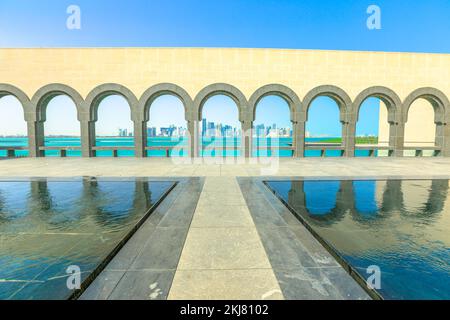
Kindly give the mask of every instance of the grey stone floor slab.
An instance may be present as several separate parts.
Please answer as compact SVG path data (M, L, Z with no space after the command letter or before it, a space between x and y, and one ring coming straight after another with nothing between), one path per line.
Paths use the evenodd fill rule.
M326 276L325 277L319 268L301 268L303 269L283 270L274 269L275 274L282 290L285 298L289 300L342 300L343 298L339 291Z
M175 271L173 270L140 270L138 271L128 271L126 272L108 298L114 300L165 300L167 297Z
M243 193L263 244L285 299L312 299L331 300L354 299L369 299L368 295L356 282L337 262L333 257L263 184L260 178L239 178L239 184L247 191Z
M80 300L107 300L125 273L125 270L120 271L104 270L92 283L89 287L83 294L80 298Z
M202 178L182 179L175 188L157 208L87 289L80 298L86 299L166 299L180 255L182 250L197 201L204 182ZM191 195L187 198L185 194Z
M158 269L176 269L181 252L185 241L188 228L167 228L157 227L153 233L150 236L146 244L143 248L130 267L133 270Z
M259 226L258 231L273 268L276 269L294 269L300 267L319 267L309 253L288 227L267 227Z

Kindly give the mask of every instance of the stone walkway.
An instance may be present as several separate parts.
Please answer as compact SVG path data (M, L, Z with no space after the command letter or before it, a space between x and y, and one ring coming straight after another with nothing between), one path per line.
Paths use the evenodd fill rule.
M282 299L283 296L251 216L236 179L232 177L207 177L193 219L181 256L168 299Z
M246 299L253 300L276 299L368 299L367 295L334 259L263 184L260 178L210 177L198 178L182 178L175 188L86 290L80 299L216 299L235 300Z

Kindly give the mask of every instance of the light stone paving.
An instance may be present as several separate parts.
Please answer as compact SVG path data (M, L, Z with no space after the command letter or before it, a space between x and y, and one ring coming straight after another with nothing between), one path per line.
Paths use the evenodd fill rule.
M383 158L306 158L300 159L282 158L272 166L260 163L220 164L210 163L221 159L212 160L196 159L194 164L179 164L179 160L160 158L31 158L0 160L0 177L73 177L86 176L123 177L146 176L186 177L195 176L268 176L335 177L388 177L395 176L426 177L446 175L450 175L450 158L437 157L411 158ZM267 163L264 159L259 161Z
M255 226L246 205L239 186L234 177L207 177L193 218L169 294L168 299L227 299L231 300L246 299L283 299L282 293Z

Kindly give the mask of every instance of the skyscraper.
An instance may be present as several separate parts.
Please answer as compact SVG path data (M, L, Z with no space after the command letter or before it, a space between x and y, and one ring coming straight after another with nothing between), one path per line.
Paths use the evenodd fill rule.
M206 134L207 127L207 123L205 118L203 118L202 121L202 136L205 136Z

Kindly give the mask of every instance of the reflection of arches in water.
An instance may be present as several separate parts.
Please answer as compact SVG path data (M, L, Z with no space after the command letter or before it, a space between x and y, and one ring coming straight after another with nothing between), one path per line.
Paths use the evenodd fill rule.
M404 206L403 201L403 195L401 186L402 180L387 180L385 188L383 194L382 204L380 210L382 212L386 213L391 212L395 210L399 210L401 211Z
M360 180L358 181L353 181L354 199L354 206L357 213L365 218L372 218L378 214L379 208L376 199L376 186L377 182L372 180Z
M432 181L431 188L429 196L427 201L424 206L424 213L431 215L439 213L443 211L446 199L448 194L449 184L448 180L444 179L436 179Z
M36 219L45 224L45 228L67 229L71 226L73 221L79 221L83 216L85 212L83 209L84 202L81 183L77 181L57 181L37 180L31 182L30 200L28 203L28 212L32 219Z
M295 211L306 214L305 218L310 222L321 225L329 225L341 220L344 217L346 209L344 200L346 188L342 188L340 181L292 181L292 185L288 195L288 201Z
M330 213L332 209L336 207L337 195L339 191L340 187L340 181L322 181L314 182L304 181L305 202L305 206L308 211L310 215L317 216L322 216Z
M83 217L85 212L79 209L81 208L83 201L82 197L83 191L83 184L79 181L47 181L47 190L52 202L51 215L49 218L48 223L54 225L59 229L71 228L73 222L79 222Z
M271 182L270 184L282 198L287 199L289 205L310 222L319 225L328 225L341 221L348 211L353 220L362 224L367 224L372 226L374 222L379 223L392 216L392 212L399 212L403 215L414 216L431 219L436 213L442 212L447 197L449 186L448 180L432 180L431 185L427 191L427 201L411 210L405 204L403 189L411 190L410 183L418 184L418 181L389 180L383 181L357 181L346 180L342 181L292 181L288 183L284 182ZM377 190L381 190L379 184L384 187L380 200L377 202Z
M448 180L444 179L436 179L431 181L430 187L424 188L423 186L419 186L418 183L429 183L430 181L426 180L422 181L413 181L410 183L414 183L414 186L408 186L408 182L404 182L406 188L405 193L414 192L415 188L413 187L420 187L427 196L424 202L419 204L415 207L406 206L402 206L400 210L401 214L410 217L417 217L422 219L426 218L431 219L439 213L443 211L448 192L449 186Z
M108 231L121 230L125 224L133 222L137 219L141 218L151 205L151 193L148 181L138 180L134 181L108 182L93 180L85 180L85 197L88 197L86 210L91 213L97 223L103 227L110 227Z
M22 218L28 216L28 203L23 200L29 198L30 188L30 183L23 181L15 182L5 181L0 183L0 223ZM0 234L2 232L0 229Z
M48 217L51 213L53 205L51 196L49 192L46 180L36 180L31 182L31 203L30 201L31 206L30 210L33 214L37 213L41 217Z
M354 206L350 208L352 219L362 225L373 227L375 223L379 223L390 216L392 206L399 202L396 199L396 191L398 190L397 185L393 185L384 181L374 180L358 180L353 182L353 188ZM378 199L377 192L381 192L381 199ZM383 184L386 184L383 189Z

